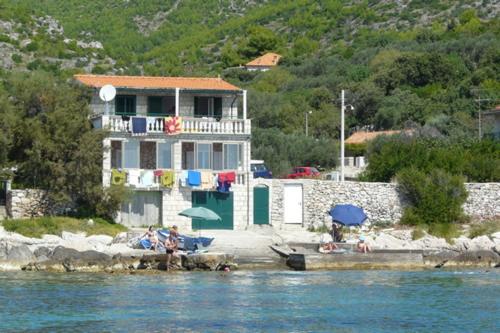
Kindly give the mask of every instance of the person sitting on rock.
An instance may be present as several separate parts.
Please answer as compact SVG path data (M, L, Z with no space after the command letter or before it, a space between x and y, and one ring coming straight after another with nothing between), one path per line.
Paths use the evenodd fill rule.
M363 235L361 235L357 244L357 250L360 252L364 253L371 252L371 248L370 247L365 241L365 236Z
M171 268L170 262L171 264L172 257L178 257L177 253L178 249L178 237L179 235L177 230L177 226L173 226L170 230L169 235L166 239L164 244L166 249L167 259L166 266L167 264L167 270Z
M156 233L153 229L153 226L151 225L143 236L141 236L141 239L145 239L144 238L149 240L151 244L151 249L157 250L158 240Z
M320 240L319 252L322 253L329 253L336 249L337 249L337 247L334 243L332 236L328 233L325 233L321 235Z

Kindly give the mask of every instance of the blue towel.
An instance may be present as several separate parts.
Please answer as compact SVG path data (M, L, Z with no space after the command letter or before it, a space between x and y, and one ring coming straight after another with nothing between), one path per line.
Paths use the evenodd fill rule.
M145 133L146 133L146 118L142 117L133 117L132 120L132 133L136 134Z
M140 241L140 243L143 247L144 249L148 249L148 250L152 248L152 245L149 239L144 239Z
M189 170L188 173L188 185L193 186L199 186L201 183L201 173L197 171L191 170Z

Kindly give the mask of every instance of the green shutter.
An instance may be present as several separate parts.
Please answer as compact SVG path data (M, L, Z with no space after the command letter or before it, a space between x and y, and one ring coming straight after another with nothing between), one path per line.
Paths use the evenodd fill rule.
M233 193L224 193L200 191L192 191L192 207L204 207L210 209L216 213L221 217L222 221L206 221L192 220L192 228L197 230L204 229L224 229L233 230Z
M254 187L254 207L253 211L254 215L253 219L255 224L261 225L265 224L269 224L269 188L265 186L261 187Z

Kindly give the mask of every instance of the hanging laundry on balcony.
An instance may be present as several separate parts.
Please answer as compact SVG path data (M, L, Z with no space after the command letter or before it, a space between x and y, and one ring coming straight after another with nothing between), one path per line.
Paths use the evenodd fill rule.
M188 173L188 179L187 177L188 185L191 186L200 186L201 184L201 173L198 171L193 170L189 170Z
M182 171L182 172L179 179L180 185L184 187L188 186L187 177L188 179L188 171L186 170L184 171Z
M172 171L163 171L161 177L160 176L160 181L161 185L167 188L172 188L175 182L174 177L174 172Z
M227 182L231 183L235 182L236 178L236 173L234 172L223 172L218 174L218 181L221 182Z
M230 187L231 187L231 183L227 181L218 181L218 183L217 188L216 188L219 193L229 193Z
M132 169L133 170L129 170L129 182L128 180L129 185L136 186L136 187L139 186L140 182L140 177L141 175L140 170L136 170Z
M111 181L112 185L124 185L126 181L126 175L127 175L126 171L122 171L115 169L111 170L112 174Z
M140 181L142 186L148 187L153 186L154 182L154 175L153 171L149 170L145 171L142 171L141 174Z
M132 117L132 134L135 135L145 135L147 132L147 122L145 117Z
M202 171L201 174L201 189L208 190L212 189L214 186L214 182L213 177L214 179L212 172L208 171Z
M157 177L161 177L163 175L164 171L162 170L155 170L154 172L154 176Z
M178 134L182 132L182 117L166 117L164 120L164 132L169 135L173 135Z

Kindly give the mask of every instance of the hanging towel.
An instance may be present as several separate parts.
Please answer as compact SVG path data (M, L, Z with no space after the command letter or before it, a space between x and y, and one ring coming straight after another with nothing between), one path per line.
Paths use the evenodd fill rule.
M125 171L121 171L114 169L112 169L112 173L111 184L114 185L121 185L125 184L126 178L126 173Z
M161 177L163 174L163 170L155 170L154 172L154 176L157 177Z
M184 170L186 171L182 171L182 173L181 173L179 181L181 186L185 187L189 185L187 185L188 171Z
M142 171L141 174L141 185L148 187L153 186L154 182L154 175L153 171L149 170L145 171Z
M222 182L220 181L218 182L217 191L220 193L229 193L229 190L231 186L231 183L227 181Z
M174 184L175 183L174 178L174 172L172 171L164 171L160 179L162 180L160 181L163 187L171 188Z
M169 135L171 135L178 134L182 132L182 117L166 117L164 120L164 132Z
M137 135L142 135L146 134L147 131L146 126L147 122L145 117L132 117L132 134Z
M191 186L200 186L201 184L201 174L199 171L189 170L188 173L188 185Z
M235 182L236 177L236 173L234 172L222 172L224 173L219 173L218 177L218 181L221 182L226 182L226 181L231 183Z
M202 173L201 171L201 189L205 189L206 190L211 189L214 187L213 184L213 175L211 172L207 171L203 171Z
M136 187L139 186L140 182L140 177L141 175L140 170L136 170L132 169L133 170L129 170L129 182L128 180L129 185L136 186Z

